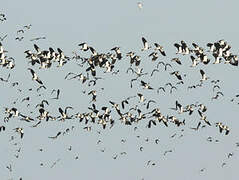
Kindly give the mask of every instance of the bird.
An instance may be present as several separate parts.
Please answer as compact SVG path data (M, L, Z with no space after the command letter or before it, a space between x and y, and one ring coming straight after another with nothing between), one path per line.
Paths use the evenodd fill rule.
M23 98L21 102L28 101L30 100L30 97L29 96L25 98Z
M17 34L20 33L24 33L24 30L23 29L19 29L18 31L17 29Z
M183 53L182 46L180 44L176 43L174 43L174 45L177 49L176 55L177 54L182 54Z
M15 132L19 133L22 140L24 133L23 128L18 127L12 130L15 130Z
M233 156L234 155L233 151L232 153L228 153L227 157L229 158Z
M209 52L213 52L214 51L216 47L215 48L214 43L207 43L207 48L208 46L210 50L209 51Z
M167 150L164 152L164 156L168 153L173 151L171 150Z
M61 131L60 131L54 136L53 136L47 137L51 139L56 139L57 137L61 135Z
M92 127L91 129L91 126L87 126L82 129L85 129L87 131L91 131Z
M197 59L193 56L191 55L190 57L192 61L192 65L189 67L194 67L198 65L199 64L198 59Z
M44 108L46 106L43 104L49 105L48 101L46 100L42 100L41 103L37 104L35 107L35 108L40 107L40 108Z
M37 92L38 92L42 89L46 89L47 88L43 85L42 85L37 88Z
M143 8L143 4L140 2L137 3L139 9L142 9Z
M93 90L89 92L88 95L92 95L92 99L91 102L95 102L96 100L97 95L96 94L96 90Z
M46 39L46 37L44 36L40 36L42 37L38 37L30 39L30 41L37 41L42 39Z
M170 94L172 94L173 90L173 89L177 90L177 87L175 86L171 86L170 90ZM184 81L179 81L182 82Z
M35 44L34 45L33 44L34 48L39 56L40 53L41 55L41 50L39 46Z
M33 128L38 126L41 122L42 121L38 121L37 123L31 126L32 128L33 126Z
M122 59L122 53L120 51L120 47L115 47L111 49L111 50L116 52L116 56L119 60Z
M25 28L29 30L31 28L32 24L29 24L22 27Z
M144 94L138 93L137 94L139 98L140 102L144 102L146 100L143 95Z
M189 48L188 48L186 43L182 40L181 43L182 50L182 54L185 55L189 54L190 52Z
M0 41L3 41L7 36L7 34L2 37L0 37Z
M224 124L223 128L225 131L225 135L228 135L230 131L229 127L225 125Z
M198 130L201 124L201 122L199 122L196 128L190 128L196 131Z
M151 48L148 43L146 39L143 37L142 38L143 45L144 47L140 50L142 51L149 50L147 49Z
M182 80L182 77L179 73L179 71L175 71L169 74L174 75L176 76L178 80Z
M166 56L166 54L163 48L164 47L158 44L159 43L154 43L155 47L156 47L155 50L160 50L158 51L162 54L160 55Z
M214 60L213 64L217 64L221 63L221 59L222 61L221 57L219 57L218 53L215 53L214 51L213 55L215 59L215 62Z
M34 80L40 84L43 85L43 83L37 75L33 69L29 68L28 67L28 71L29 69L32 75L32 80Z
M160 140L159 139L155 139L155 143L158 144Z
M10 73L9 73L6 79L5 79L1 77L0 76L0 80L4 82L8 82L8 81L10 77Z
M150 53L148 57L152 57L152 61L156 61L158 58L159 57L157 52L152 52L151 55Z
M171 59L171 61L175 61L177 64L181 65L182 64L179 58L175 58Z
M225 125L224 126L221 122L217 122L216 125L216 127L219 127L219 132L222 133L223 131L224 129L225 131L225 135L228 135L230 131L229 127Z
M213 92L214 92L216 88L220 89L220 86L218 85L214 85L213 88Z
M202 77L200 81L201 81L201 82L206 80L210 78L206 76L205 72L201 69L200 68L200 72Z
M184 112L183 106L176 100L175 105L176 103L176 110L180 110L179 111L180 114Z
M62 159L58 159L54 162L53 163L50 168L53 168L57 163L58 162Z
M199 110L203 112L203 113L207 111L207 107L203 104L199 104L198 107L199 105Z
M77 45L80 46L81 46L81 50L86 51L90 48L89 47L86 42L84 42Z
M126 100L121 101L121 105L123 109L125 108L125 104L129 104L128 99L124 99Z
M35 120L34 119L28 116L27 116L20 114L21 117L23 117L19 120L23 120L27 122L31 122Z
M63 111L61 107L58 108L59 113L60 111L61 116L56 117L61 119L60 120L64 121L66 119L72 119L73 116L68 116L67 113L68 108L69 109L73 109L73 107L69 106L67 106L64 111Z
M149 109L150 103L155 103L157 102L153 100L149 100L147 103L146 109Z
M2 125L1 127L0 125L0 132L3 131L5 131L6 127Z
M16 37L15 40L21 41L25 38L22 36L20 37Z
M2 22L7 20L6 15L2 13L0 15L0 21L2 21Z
M163 92L165 92L165 88L163 87L159 87L157 90L158 95L159 94L159 90L163 90Z
M51 99L59 99L60 91L60 89L55 90L54 88L51 93L52 95L55 91L57 94L55 95L57 96Z
M211 126L211 123L208 121L206 116L199 110L198 111L198 112L201 118L200 119L202 120L210 126Z
M154 90L153 89L148 83L147 83L142 80L140 81L141 83L141 87L142 85L144 89Z

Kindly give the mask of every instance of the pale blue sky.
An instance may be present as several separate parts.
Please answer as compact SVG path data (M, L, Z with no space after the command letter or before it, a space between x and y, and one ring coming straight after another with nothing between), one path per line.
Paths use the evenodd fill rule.
M1 156L0 167L1 179L18 179L22 176L23 180L58 179L85 179L90 180L97 179L108 180L113 179L118 180L122 179L149 180L164 179L171 180L175 179L196 180L214 179L221 180L228 179L232 180L237 179L238 160L238 148L235 143L239 141L238 133L239 128L237 103L230 102L231 98L239 93L238 88L238 67L223 64L206 66L201 64L195 68L190 68L191 61L189 56L175 55L176 49L173 44L183 40L190 46L194 42L205 48L207 43L224 39L232 46L231 53L238 54L239 43L237 38L238 34L237 16L239 3L235 0L228 1L222 0L208 0L194 1L190 0L150 1L140 1L144 4L141 11L137 6L137 1L129 1L125 0L117 1L92 1L70 0L61 2L57 1L37 1L23 0L14 2L10 1L1 2L0 13L5 13L8 21L0 22L0 36L9 35L2 43L8 54L16 59L16 67L12 70L1 68L0 77L6 77L10 73L9 83L0 82L1 102L0 106L1 112L0 116L2 120L0 125L6 125L6 132L0 132L0 152ZM95 88L98 96L96 104L98 108L105 105L110 107L109 100L118 102L123 98L134 95L138 92L143 93L147 99L155 99L158 103L151 107L160 107L163 114L175 115L181 120L186 119L186 125L178 128L172 123L166 129L162 123L150 129L145 128L148 120L138 123L136 132L133 127L125 126L118 121L116 112L111 115L116 117L116 125L111 129L102 130L99 125L92 125L92 132L87 132L82 128L86 126L76 120L72 120L64 122L43 122L36 128L31 128L32 123L27 123L14 118L7 123L3 123L4 107L17 107L21 113L29 115L29 111L34 111L33 118L39 114L34 106L43 99L50 99L51 90L61 88L60 100L49 100L50 106L46 108L54 115L59 116L58 107L74 106L74 110L69 110L69 113L85 112L90 105L91 96L82 95L83 90L89 91L93 89L75 80L68 81L63 79L68 72L84 72L86 67L82 68L73 61L68 63L61 68L57 68L54 63L53 68L40 70L36 67L32 67L37 73L47 87L47 91L42 91L43 95L39 97L35 90L39 86L31 80L26 57L23 52L29 49L33 50L34 42L42 49L55 48L60 47L67 56L72 56L72 50L84 57L89 57L90 53L81 51L77 44L86 42L100 52L109 52L115 45L120 47L124 57L114 68L120 70L119 75L113 76L109 74L97 73L105 79L97 82ZM174 69L186 74L185 83L174 94L150 92L143 90L136 82L134 88L129 88L129 80L136 76L125 73L129 65L129 59L125 57L125 53L132 51L141 56L143 70L150 73L157 63L151 62L147 55L153 51L141 52L142 44L141 39L143 35L152 46L155 41L162 45L166 51L167 57L159 56L160 60L168 62L174 57L179 57L183 64L182 66L172 63ZM175 106L175 99L184 105L198 102L206 104L208 108L207 116L213 125L195 132L189 127L195 127L200 119L196 110L190 118L187 114L180 115L176 112L168 109ZM156 89L168 82L177 83L176 78L163 71L152 77L148 76L141 77ZM201 89L187 91L187 86L198 83L200 78L199 69L203 69L210 78ZM220 79L220 87L225 96L215 101L210 101L213 95L211 80ZM222 135L213 123L222 122L230 127L231 131L228 136ZM32 28L23 34L24 38L21 42L16 41L17 31L27 24L32 24ZM75 125L75 129L55 140L47 138ZM25 134L23 140L11 129L23 126ZM31 96L31 106L27 108L27 102L21 103L21 99ZM47 40L30 41L31 38L45 36ZM19 86L11 89L11 83L19 80ZM155 166L146 166L149 160L155 163ZM61 159L54 167L50 168L56 159ZM5 167L12 164L12 173ZM209 136L213 137L213 142L206 141ZM155 138L161 139L159 144L155 144ZM228 159L227 155L233 151L234 155ZM172 149L165 157L163 152ZM15 137L15 141L9 142L11 136ZM15 152L21 146L21 153ZM174 138L170 138L174 133L178 133ZM126 139L126 143L121 143L121 139ZM16 105L11 103L18 98ZM131 104L138 103L135 98ZM225 166L221 168L222 162L226 162ZM28 91L32 86L35 91ZM120 152L128 152L122 156ZM111 158L115 155L119 156L115 159ZM72 145L72 151L67 150ZM14 157L18 153L20 158ZM209 55L212 61L214 56ZM144 140L149 137L148 143ZM38 151L43 147L43 152ZM99 138L101 143L97 145ZM143 146L143 152L139 150ZM16 90L22 89L21 93ZM105 88L102 92L101 87ZM100 130L101 134L96 133ZM183 137L179 138L182 133ZM199 171L204 168L203 172Z

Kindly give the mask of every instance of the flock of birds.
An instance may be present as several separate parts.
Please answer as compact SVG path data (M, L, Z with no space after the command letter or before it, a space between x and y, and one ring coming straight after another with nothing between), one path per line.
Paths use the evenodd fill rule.
M119 46L111 47L109 52L99 52L92 46L84 42L78 44L78 52L72 52L72 55L66 55L62 48L52 48L42 49L37 43L33 44L33 48L24 51L30 77L35 85L37 89L32 88L28 91L35 91L36 94L41 97L43 92L48 92L52 95L48 99L43 97L41 101L36 104L32 103L34 97L28 96L24 98L18 97L12 104L4 108L4 120L0 125L0 134L8 130L8 123L14 119L26 122L27 124L31 124L30 128L37 128L43 122L58 121L62 122L67 121L76 121L83 125L83 130L90 131L96 129L98 133L111 129L118 123L128 126L132 126L135 132L139 128L140 124L145 124L145 128L152 128L156 126L163 126L167 129L174 125L181 128L181 132L183 132L194 113L197 121L194 127L188 127L192 130L198 131L202 128L218 128L218 132L225 136L230 135L231 131L226 122L213 122L207 118L207 114L210 110L205 103L195 102L188 104L184 104L177 99L175 99L174 107L169 107L170 113L163 112L157 100L149 97L155 97L154 93L157 95L166 94L169 96L176 93L177 90L184 87L187 82L187 75L175 70L178 66L182 66L186 63L181 58L188 58L191 62L190 68L194 68L199 78L197 84L191 84L186 87L189 90L204 87L205 83L210 84L215 94L211 99L212 101L224 96L224 94L221 90L220 80L209 76L207 72L201 68L197 69L200 64L208 66L212 64L218 64L222 63L233 66L238 66L238 56L231 52L231 46L224 40L207 43L206 49L193 42L191 47L184 41L174 44L176 57L163 61L159 59L165 58L169 59L167 52L162 45L157 42L151 44L142 36L141 52L128 51L124 54ZM69 105L65 107L56 107L58 113L54 113L52 106L50 109L50 101L60 101L62 97L61 94L64 89L53 89L49 91L47 84L47 79L41 78L40 71L51 68L64 68L65 65L72 62L80 68L81 72L68 72L63 80L59 79L57 81L74 81L78 80L82 86L90 89L89 91L83 90L82 94L88 98L90 97L89 103L84 103L88 111L79 111L74 107ZM110 76L114 77L120 74L124 74L130 77L129 88L133 90L128 97L127 92L123 93L126 97L118 101L111 98L105 105L98 101L98 92L104 92L104 87L98 89L98 81L104 81ZM15 59L9 56L7 51L4 46L7 35L0 40L0 66L10 70L17 68ZM156 77L162 73L166 73L171 81L162 86L157 86L150 83L149 79ZM19 126L9 130L19 135L19 140L24 139L25 135L25 128L29 128L28 126ZM59 131L53 136L49 135L48 139L56 139L74 129L75 125L63 131ZM6 78L2 77L0 79L4 83L10 83L12 88L19 86L21 82L11 82L11 72ZM147 61L153 63L156 67L145 73L142 61ZM27 102L27 109L32 107L36 110L26 113L22 111L22 104L17 103ZM32 26L31 24L17 31L17 34L24 34L25 30L29 30ZM6 15L0 14L0 21L6 21ZM121 63L127 64L127 69L119 69ZM47 39L44 37L39 37L29 40L34 41ZM22 41L25 36L19 36L14 40ZM148 160L147 165L156 165L154 161ZM140 53L148 55L148 59L143 59ZM12 141L17 138L14 134L9 138ZM235 95L231 101L235 101L239 95ZM165 150L164 155L165 155L173 150ZM59 159L50 167L53 168L60 159ZM6 168L12 171L11 164ZM159 144L159 139L155 139L155 143ZM117 159L118 155L114 155L112 159ZM142 9L142 4L138 3L139 8ZM139 151L143 151L143 146L141 146ZM16 89L21 93L22 89ZM212 141L211 136L207 140ZM231 152L229 156L234 155ZM176 134L171 136L172 139ZM101 143L100 139L97 144ZM122 142L126 141L122 138ZM100 151L104 152L104 148Z
M99 110L94 103L96 102L97 94L96 90L92 90L86 94L92 96L92 107L89 107L89 112L79 112L75 114L68 115L67 110L69 109L73 109L73 107L69 106L63 111L60 106L58 109L60 116L52 115L45 107L49 104L47 100L43 100L38 106L39 115L36 119L40 122L43 120L62 120L75 118L80 120L80 122L85 121L85 124L92 123L99 123L104 129L108 126L112 128L118 118L124 125L131 125L140 121L149 119L147 127L151 129L151 126L161 122L167 127L169 122L175 123L178 126L185 125L185 121L180 121L175 115L166 115L161 112L159 107L151 109L150 105L158 103L152 99L147 101L142 93L138 93L134 96L128 97L120 102L109 101L109 106L102 106ZM95 86L97 81L102 78L96 76L98 69L105 69L104 73L118 74L120 70L114 71L115 64L120 61L123 57L119 47L114 47L110 49L116 53L99 53L92 47L87 45L87 43L82 43L78 45L80 46L82 51L91 51L91 55L87 58L83 58L76 54L76 55L70 58L64 55L63 51L59 47L56 52L50 46L48 50L41 50L35 43L34 46L35 51L29 50L25 50L26 57L32 66L39 66L39 69L50 68L54 62L58 63L57 67L61 67L72 59L76 59L81 61L80 66L86 66L85 74L83 73L78 74L70 72L64 78L68 80L77 79L83 82L82 83L88 82L90 86ZM231 47L223 40L213 43L208 43L207 45L215 58L214 64L220 63L224 59L225 63L228 63L234 66L238 66L238 58L229 51ZM194 43L192 44L195 49L190 49L184 41L181 41L181 44L175 43L174 45L177 50L176 54L190 55L192 62L191 67L195 67L200 63L209 64L210 60L204 51L205 50ZM136 74L136 78L130 79L131 89L134 81L138 82L143 89L152 91L156 89L139 77L147 75L149 73L143 73L143 68L139 68L141 62L140 57L133 52L129 52L125 55L130 58L130 66L126 72ZM206 125L211 126L210 122L205 114L207 110L206 104L196 104L183 105L176 100L173 110L178 111L179 114L186 113L192 115L196 107L201 121L199 121L196 130L203 123ZM28 122L35 121L35 118L28 115L24 115L18 111L16 107L6 107L5 110L6 117L4 118L6 122L11 118L20 117ZM1 59L0 57L2 67L10 67L10 69L14 68L14 63L4 54L8 51L5 51L2 44L0 44ZM156 61L159 56L159 52L163 56L167 56L162 46L155 42L155 48L153 52L149 54L150 58L152 55L152 61ZM32 78L39 86L36 90L47 89L42 80L33 69L29 67L28 70L30 71ZM203 86L203 82L209 79L204 70L200 69L201 78L198 85L187 87L190 88L195 88L198 86ZM184 84L183 77L178 70L169 73L170 75L174 75L178 81L176 85ZM164 87L160 87L157 89L157 93L164 92L166 87L170 86L170 93L171 93L178 88L171 83L167 83ZM224 129L227 136L230 131L229 127L218 121L216 124L221 133ZM163 65L167 71L167 67L172 68L172 64L159 61L157 65L157 69L152 70L151 77L155 71L159 71L159 65ZM146 51L151 48L146 39L142 36L143 47L140 51ZM130 106L130 100L138 97L139 102L135 107ZM210 82L213 84L213 89L220 89L220 86L216 84L220 81L219 80ZM215 96L211 99L216 99L223 95L222 91L217 91ZM173 58L171 61L181 65L182 64L179 58ZM21 134L23 138L23 128L16 128L15 130ZM56 99L59 99L60 89L59 89L52 92L56 91ZM111 113L114 111L117 112L118 117L112 117ZM146 106L147 112L143 112L140 106ZM10 75L5 79L1 78L2 81L8 82ZM31 97L27 97L21 101L29 101ZM125 106L129 106L127 111Z

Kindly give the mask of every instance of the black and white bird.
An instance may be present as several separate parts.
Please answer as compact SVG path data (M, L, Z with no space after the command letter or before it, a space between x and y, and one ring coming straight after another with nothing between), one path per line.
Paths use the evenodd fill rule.
M15 132L19 133L21 138L23 138L24 133L23 128L18 127L12 130L15 130Z
M207 116L205 116L199 109L198 112L200 116L200 120L202 120L210 126L211 126L211 123L207 120Z
M215 52L213 51L217 48L214 46L214 43L207 43L207 47L209 47L209 52Z
M216 127L219 127L219 131L221 134L224 129L225 131L225 135L228 135L230 131L229 127L225 125L224 126L221 122L217 122L219 123L216 123Z
M225 125L224 124L223 128L225 131L225 135L228 135L230 131L229 127Z
M221 59L222 61L221 57L218 56L218 53L213 53L213 55L215 59L215 62L214 60L213 64L217 64L221 63Z
M151 48L148 43L146 39L143 37L142 38L143 45L144 47L140 50L142 51L149 50L147 49Z
M116 51L115 52L117 57L117 59L120 59L118 60L122 59L122 54L120 50L120 47L115 47L110 50Z
M207 111L207 107L203 104L199 104L198 107L199 105L199 110L203 112L206 112Z
M177 109L180 114L184 112L183 106L176 100L175 105L176 103L176 111Z
M138 93L137 94L138 98L139 96L139 102L144 102L146 100L143 95L144 94Z
M0 125L0 132L3 131L5 131L6 127L2 125L1 127Z
M182 79L182 77L179 73L179 71L175 71L169 74L174 75L178 78L177 79L181 81Z
M139 9L142 9L143 8L143 4L140 2L137 3Z
M86 42L84 42L77 45L80 46L81 46L81 50L86 51L90 48L89 47Z
M141 87L142 85L144 89L154 90L153 89L148 83L147 83L142 80L141 81Z
M210 60L206 54L203 53L199 55L200 61L204 64L206 65L209 64Z
M195 56L190 56L190 57L192 61L192 65L189 67L194 67L198 65L199 64L198 60L199 62L199 59L194 57Z
M33 24L31 24L23 26L23 28L30 29L32 25Z
M149 57L152 57L152 61L156 61L158 57L158 52L151 52L153 53L149 54Z
M183 55L186 55L190 53L190 52L189 48L188 48L186 43L182 40L181 43L182 51Z
M43 83L39 78L33 69L29 68L28 67L28 71L29 69L32 75L32 80L33 80L37 82L42 85L43 85Z
M20 114L21 117L23 117L19 120L23 120L27 122L31 122L35 120L34 119L28 116L27 116Z
M161 54L161 55L166 56L166 54L163 48L164 47L158 44L159 43L154 43L155 47L156 47L155 50L159 50Z
M69 106L67 107L66 107L64 111L63 111L61 107L58 108L59 113L60 111L61 116L56 117L59 118L60 118L60 120L64 121L66 119L70 119L74 116L68 116L67 113L68 108L69 109L73 109L73 107Z
M201 81L201 82L206 80L210 78L206 76L205 72L201 69L200 68L200 72L202 77L200 81Z
M182 52L182 46L180 44L176 43L174 45L177 49L176 55L177 54L182 54L183 50Z
M179 58L172 58L171 61L173 62L174 60L177 64L181 65L182 64Z
M41 51L39 47L35 44L34 43L34 48L36 51L38 56L39 55L41 54Z

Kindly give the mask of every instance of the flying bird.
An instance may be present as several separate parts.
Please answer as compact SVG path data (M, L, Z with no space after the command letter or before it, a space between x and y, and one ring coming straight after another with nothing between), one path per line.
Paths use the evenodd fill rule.
M56 97L52 98L53 99L59 99L60 91L60 89L55 90L54 88L51 93L52 95L55 91L56 93Z
M140 2L137 3L139 9L142 9L143 8L143 4Z
M21 138L23 138L24 133L23 128L18 127L12 130L15 130L15 132L19 133Z
M206 80L210 78L206 76L205 72L201 69L200 68L200 72L202 77L200 81L201 81L201 82Z
M155 50L157 50L162 54L160 55L166 56L166 54L163 48L164 47L158 44L159 43L154 43L155 47L156 47Z
M32 80L34 80L40 84L43 85L43 83L39 78L33 69L29 68L28 67L28 71L29 69L32 75Z
M61 131L60 131L55 135L57 136L51 136L47 138L55 139L59 136L61 135Z
M150 47L147 41L143 36L142 39L143 45L144 47L140 50L143 51L148 50Z

